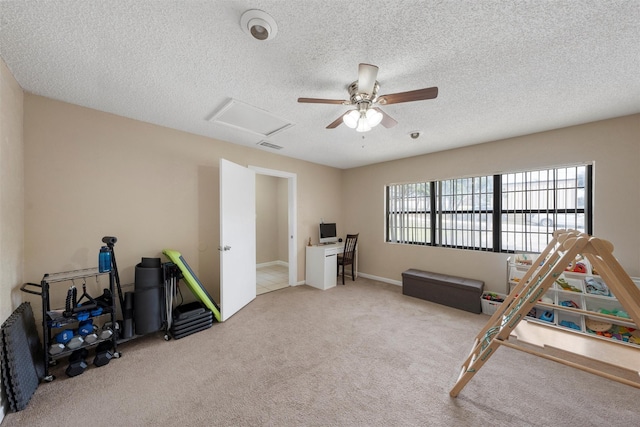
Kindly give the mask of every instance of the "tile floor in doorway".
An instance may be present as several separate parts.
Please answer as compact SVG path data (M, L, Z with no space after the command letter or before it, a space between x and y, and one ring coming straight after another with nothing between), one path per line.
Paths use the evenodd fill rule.
M256 294L258 295L284 288L289 286L288 283L288 266L279 265L275 264L276 265L261 266L256 268Z

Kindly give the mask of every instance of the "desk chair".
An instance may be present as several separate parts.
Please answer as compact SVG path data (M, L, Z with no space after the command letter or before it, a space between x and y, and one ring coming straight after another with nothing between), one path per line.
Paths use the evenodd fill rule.
M344 246L343 254L338 254L337 263L337 275L341 274L340 273L340 265L342 265L342 284L345 284L344 278L345 270L345 266L351 264L351 270L352 280L355 281L354 261L357 241L359 234L347 234Z

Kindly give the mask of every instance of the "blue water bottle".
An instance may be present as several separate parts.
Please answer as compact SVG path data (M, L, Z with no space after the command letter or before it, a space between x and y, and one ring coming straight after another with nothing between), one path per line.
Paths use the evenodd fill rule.
M102 273L111 271L111 252L108 246L104 246L100 248L99 257L99 272Z

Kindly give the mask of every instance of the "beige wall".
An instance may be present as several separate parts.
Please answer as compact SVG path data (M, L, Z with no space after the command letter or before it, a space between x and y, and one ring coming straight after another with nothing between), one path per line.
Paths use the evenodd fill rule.
M245 166L252 165L296 174L298 187L298 243L298 281L304 280L305 247L308 237L314 233L320 216L342 219L340 206L333 200L341 188L342 174L340 170L190 134L36 96L26 94L24 110L25 170L25 280L40 281L42 274L96 266L101 237L110 234L119 238L115 248L122 284L132 283L134 276L134 267L142 257L159 257L163 248L171 248L181 252L215 299L219 302L219 159L223 158Z
M0 323L4 322L22 301L22 293L19 289L23 282L24 232L24 181L23 108L23 92L2 59L0 59ZM8 406L4 392L4 387L0 387L2 391L0 398L0 423L4 417L5 410ZM36 304L34 311L42 306Z
M257 174L256 179L256 260L257 264L279 261L284 263L288 262L288 183L286 178Z
M22 301L22 296L19 289L23 281L24 234L24 199L23 122L23 92L4 62L0 58L0 323L4 321Z
M277 208L278 206L277 221L278 233L277 240L278 252L276 260L288 262L288 252L289 254L288 244L289 240L288 221L289 216L288 179L284 178L278 178L277 187Z
M274 243L278 233L277 224L277 177L257 174L256 177L256 260L257 264L265 263L277 260L278 248Z
M162 248L171 247L182 252L215 298L219 298L218 223L218 163L220 156L244 165L252 165L296 173L298 181L298 281L304 280L304 248L309 238L317 243L317 225L320 219L338 222L338 234L360 232L359 270L363 273L399 282L403 270L414 267L484 279L488 289L505 290L505 262L508 255L450 249L389 244L384 242L384 186L389 183L437 179L548 167L579 162L595 162L594 235L610 240L616 245L615 254L631 275L640 277L640 222L636 218L640 208L640 169L636 168L640 160L640 115L629 116L433 154L343 171L185 133L31 95L25 95L24 105L25 175L25 280L38 281L44 273L94 266L101 237L111 233L119 238L116 250L123 284L133 281L133 268L142 256L159 256Z
M346 223L349 232L359 232L360 272L401 282L401 273L408 268L417 268L485 280L487 288L497 291L505 291L505 266L507 255L464 250L384 243L384 186L391 183L432 180L543 168L580 162L594 162L595 195L594 200L594 236L610 240L615 246L614 254L631 276L640 276L640 115L629 116L438 153L347 170L344 177L345 188L342 194ZM419 141L423 144L429 144L427 132Z
M278 234L277 221L278 210L277 199L277 187L278 177L256 174L256 262L260 264L278 260L278 248L276 243Z

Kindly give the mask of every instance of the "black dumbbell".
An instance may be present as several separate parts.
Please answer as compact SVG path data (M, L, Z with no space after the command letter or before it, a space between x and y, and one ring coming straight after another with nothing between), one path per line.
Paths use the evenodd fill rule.
M69 357L69 364L65 371L68 376L73 377L81 374L85 371L88 366L85 359L88 355L88 352L86 348L82 348L74 351Z
M108 364L113 357L113 345L111 341L105 341L98 344L96 348L95 359L94 357L93 363L96 367L100 367Z

